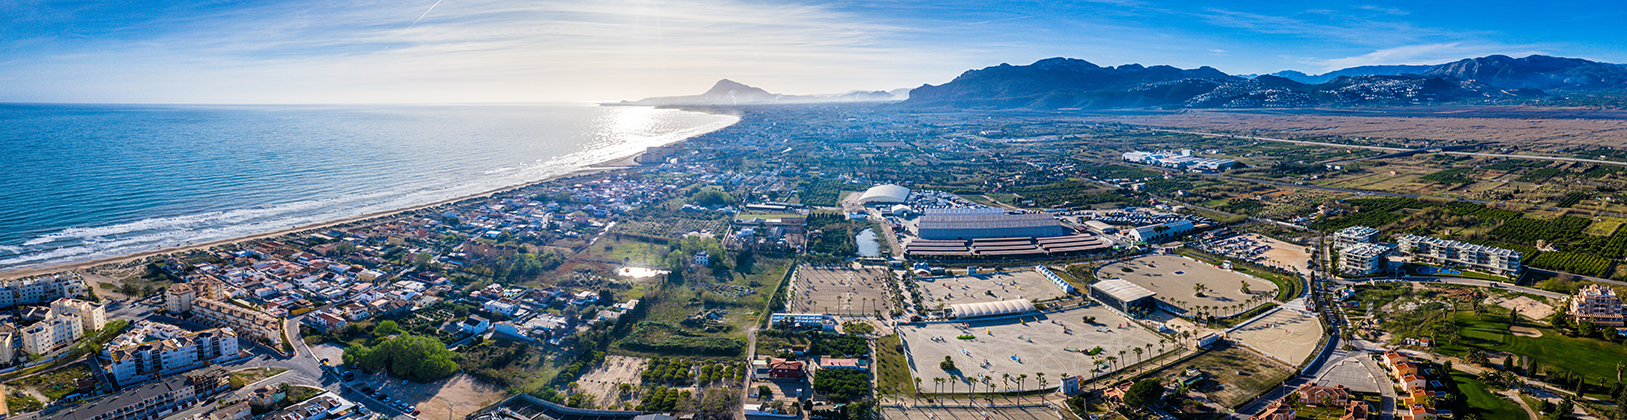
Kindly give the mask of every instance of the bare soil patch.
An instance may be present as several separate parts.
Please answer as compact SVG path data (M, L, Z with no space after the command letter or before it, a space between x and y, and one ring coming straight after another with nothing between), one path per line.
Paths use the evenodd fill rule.
M1551 315L1554 311L1553 307L1543 302L1535 300L1525 296L1519 296L1511 299L1494 297L1487 299L1485 303L1496 305L1504 308L1513 310L1525 317L1532 319L1545 319Z
M620 397L618 386L623 383L632 384L636 387L640 380L640 374L647 364L647 360L642 358L612 355L607 357L604 363L580 377L577 382L582 391L595 396L597 405L606 406L623 402Z

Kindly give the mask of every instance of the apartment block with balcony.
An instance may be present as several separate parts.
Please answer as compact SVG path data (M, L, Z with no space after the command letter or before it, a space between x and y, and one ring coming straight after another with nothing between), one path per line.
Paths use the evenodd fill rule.
M1379 233L1377 229L1365 226L1352 226L1338 231L1333 234L1333 249L1342 249L1359 244L1370 244L1375 242Z
M1600 326L1611 327L1624 327L1623 309L1622 302L1610 287L1596 284L1591 284L1578 291L1576 295L1571 299L1569 311L1571 316L1578 321L1586 320Z
M52 311L48 311L44 320L19 330L23 340L23 350L29 354L43 355L72 343L85 335L81 317L64 315Z
M100 330L106 325L107 321L104 306L79 299L63 298L52 302L50 306L51 311L64 316L80 317L82 326L88 333Z
M1519 273L1523 268L1521 261L1522 256L1520 252L1511 250L1462 242L1407 234L1397 238L1402 251L1410 254L1423 261L1446 265L1455 265L1485 271L1504 276L1511 276Z
M57 275L59 276L33 278L0 282L0 308L22 305L41 305L63 298L76 298L84 295L86 289L82 280L77 275Z
M193 301L192 310L195 319L201 323L217 327L228 327L234 330L239 334L271 343L281 343L281 333L282 325L279 319L261 311L239 306L218 300L200 297Z
M1349 275L1368 275L1377 274L1387 270L1389 261L1387 257L1392 250L1390 246L1367 243L1356 243L1356 244L1340 249L1339 268L1342 273Z
M194 332L173 333L179 328L163 324L155 324L166 328L155 328L151 325L144 325L115 339L102 353L111 361L103 367L122 386L127 386L201 368L237 357L240 352L236 333L230 328L220 328ZM150 341L134 343L148 337L159 339Z

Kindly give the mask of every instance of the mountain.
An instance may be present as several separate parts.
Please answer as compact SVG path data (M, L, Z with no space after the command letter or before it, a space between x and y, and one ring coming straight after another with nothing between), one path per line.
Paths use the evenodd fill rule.
M1421 74L1436 67L1431 65L1372 65L1347 68L1318 75L1308 75L1298 71L1288 70L1272 73L1271 75L1288 79L1305 84L1322 84L1341 76L1364 76L1369 75L1390 76L1406 74Z
M1002 65L967 71L945 84L916 87L900 105L912 107L1018 109L1108 108L1219 108L1298 107L1329 105L1462 103L1538 99L1548 97L1547 91L1627 92L1627 66L1572 58L1560 58L1535 55L1518 59L1496 55L1431 66L1406 65L1354 67L1311 76L1291 70L1249 78L1232 76L1209 67L1185 70L1167 66L1145 66L1134 64L1105 68L1080 59L1049 58L1024 66Z
M1466 59L1437 66L1421 74L1445 76L1476 80L1501 87L1516 88L1580 90L1594 90L1601 89L1618 90L1627 88L1627 65L1596 62L1583 59L1533 55L1517 59L1501 55Z
M913 106L937 106L987 108L1097 108L1161 106L1176 98L1184 99L1207 91L1218 85L1244 81L1209 67L1188 70L1167 66L1144 67L1136 63L1115 67L1101 67L1084 60L1057 57L1041 60L1026 66L1013 66L1008 64L965 72L950 82L940 85L924 85L911 91L905 104Z
M750 86L727 79L721 79L705 92L699 95L647 98L636 101L620 101L614 105L637 105L650 106L673 105L727 105L821 103L846 102L876 102L902 100L893 94L886 91L854 91L843 94L819 95L796 95L774 94L760 88Z

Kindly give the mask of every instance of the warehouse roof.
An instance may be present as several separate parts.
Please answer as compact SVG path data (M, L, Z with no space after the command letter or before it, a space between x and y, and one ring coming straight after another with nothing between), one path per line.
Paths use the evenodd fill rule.
M862 203L901 203L906 201L910 193L909 189L901 186L889 184L873 186L865 192L858 200Z
M1043 213L1009 213L1000 209L963 209L953 209L937 210L928 210L920 221L920 229L1002 229L1036 227L1060 227L1061 225L1053 216Z
M1122 279L1112 279L1098 282L1090 286L1122 302L1129 302L1140 299L1154 296L1157 294L1143 287Z
M958 318L993 316L1026 312L1034 310L1034 304L1029 299L1018 299L994 302L986 302L950 305L953 314Z

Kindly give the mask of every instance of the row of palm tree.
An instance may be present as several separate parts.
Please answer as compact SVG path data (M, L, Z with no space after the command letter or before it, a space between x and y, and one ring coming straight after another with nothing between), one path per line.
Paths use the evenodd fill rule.
M1216 305L1212 306L1208 305L1187 307L1187 301L1176 299L1171 300L1171 303L1178 307L1185 308L1191 313L1194 318L1203 318L1207 316L1232 316L1252 308L1263 301L1272 298L1264 294L1259 294L1248 297L1244 302L1232 305Z

